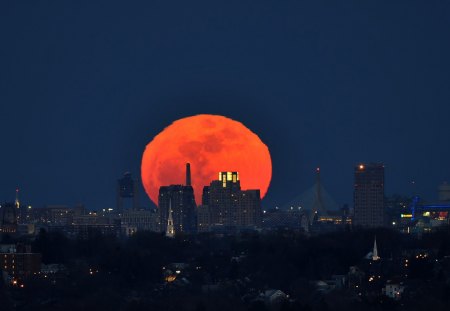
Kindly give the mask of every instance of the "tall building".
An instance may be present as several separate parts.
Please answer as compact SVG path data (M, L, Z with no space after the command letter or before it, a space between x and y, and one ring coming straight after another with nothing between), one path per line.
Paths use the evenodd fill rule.
M11 244L13 245L0 245L0 272L5 273L14 279L18 277L23 277L38 273L40 272L41 268L41 259L42 255L39 253L32 253L30 245L17 244L17 245Z
M196 226L197 222L196 217L196 205L193 187L191 185L190 166L188 162L186 166L186 185L179 185L161 186L159 190L158 204L160 216L159 219L161 232L165 232L168 223L169 211L172 210L173 225L175 234L180 232L191 233L196 232Z
M118 180L117 185L117 212L122 214L124 209L124 200L127 199L132 201L132 209L137 210L139 206L138 195L138 183L132 177L130 172L126 172L123 177Z
M17 230L18 208L17 210L16 204L10 203L5 203L0 205L0 232L13 233L15 233Z
M448 182L444 182L440 185L439 186L438 190L439 194L439 202L441 202L445 203L450 202L450 184L446 183Z
M371 163L367 164L360 164L355 167L354 172L354 223L356 226L369 227L380 227L385 225L384 208L384 165L379 163Z
M261 206L260 190L241 190L239 176L238 172L220 172L218 180L212 181L210 185L204 187L202 201L202 205L199 209L198 222L199 231L217 231L232 232L247 229L251 229L260 228L262 215Z

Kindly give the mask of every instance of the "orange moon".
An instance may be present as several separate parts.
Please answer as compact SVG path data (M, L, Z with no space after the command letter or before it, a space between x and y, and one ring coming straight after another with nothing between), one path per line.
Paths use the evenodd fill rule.
M147 145L143 154L141 166L141 176L144 188L151 200L157 205L158 201L159 187L174 184L185 184L185 163L191 163L192 185L194 189L195 197L197 204L201 204L203 187L218 179L218 173L225 171L238 171L242 189L260 189L262 198L266 195L271 179L272 173L272 164L269 149L256 134L239 122L223 116L203 114L184 118L176 121L162 131Z

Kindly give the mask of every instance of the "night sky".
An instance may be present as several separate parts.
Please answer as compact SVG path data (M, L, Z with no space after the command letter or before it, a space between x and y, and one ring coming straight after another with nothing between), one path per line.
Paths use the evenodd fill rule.
M321 166L323 185L338 203L352 203L353 167L359 161L380 161L386 164L386 194L398 193L409 195L415 190L431 201L437 199L437 186L450 177L450 1L263 1L228 0L224 1L0 1L0 128L1 146L0 201L13 201L15 188L20 187L22 200L32 205L84 203L88 209L114 207L116 180L127 170L140 178L140 160L146 144L166 126L176 119L201 113L220 114L242 122L261 137L271 150L274 178L263 206L283 205L314 184L315 166ZM141 190L142 205L150 207L150 202Z

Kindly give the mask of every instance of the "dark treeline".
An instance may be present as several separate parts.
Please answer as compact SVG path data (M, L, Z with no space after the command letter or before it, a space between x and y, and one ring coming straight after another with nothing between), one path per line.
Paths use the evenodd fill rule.
M382 306L362 300L356 300L344 291L331 293L325 298L318 298L311 284L312 280L325 280L336 274L347 275L349 267L364 264L364 257L371 249L376 235L380 256L385 260L395 260L404 257L405 252L421 249L430 250L438 259L450 255L450 235L447 229L420 237L384 230L342 232L311 237L291 231L281 231L261 234L250 233L237 236L217 237L207 234L192 236L178 236L171 240L158 233L141 232L127 239L93 234L86 240L67 239L62 233L41 231L33 241L21 241L32 243L33 251L42 253L43 264L63 264L67 269L63 275L27 279L23 289L12 289L2 283L0 291L1 310L223 310L263 310L267 308L263 303L244 299L253 291L263 291L267 289L279 289L288 294L294 302L280 307L284 310L337 310L350 308L363 310L384 308L401 309L421 309L421 304L385 302ZM449 288L447 270L435 271L432 262L411 263L410 279L429 283L426 299L438 309L448 305ZM171 263L188 263L190 268L185 274L186 284L166 284L164 278L165 268ZM219 290L204 292L205 285L222 284ZM11 242L10 237L3 237L4 242ZM392 275L401 273L393 270Z

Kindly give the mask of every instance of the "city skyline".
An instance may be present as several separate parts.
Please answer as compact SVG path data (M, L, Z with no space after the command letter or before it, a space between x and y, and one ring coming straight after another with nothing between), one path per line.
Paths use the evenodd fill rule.
M450 310L450 83L450 1L324 1L274 0L118 1L0 1L0 140L1 144L0 189L0 311L29 310L307 311L342 310Z
M7 198L2 200L3 203L11 203L16 202L20 192L21 201L24 201L25 203L34 207L38 207L62 205L69 206L86 205L86 202L81 201L81 200L69 202L65 201L59 202L54 202L52 201L36 204L36 202L25 195L26 200L22 199L21 187L14 187L14 193ZM448 184L446 180L438 184L437 183L431 198L423 196L417 189L415 181L411 181L410 187L411 192L407 193L393 192L385 192L385 196L396 196L398 195L411 198L415 196L418 196L426 202L436 202L440 200L440 190ZM263 204L262 206L267 209L285 207L297 200L308 192L314 184L314 180L311 180L310 184L306 188L294 193L292 197L279 199L273 204ZM142 190L136 191L137 195L133 197L133 203L134 208L154 208L159 206L153 203L151 199L146 195L140 179L139 178L137 188ZM103 204L99 206L88 206L92 210L96 210L100 211L102 209L117 208L119 196L117 190L113 189L105 199L106 202L116 198L113 204L107 205ZM348 205L353 205L354 190L351 191L351 196L346 202L336 202L333 190L329 199L339 206ZM371 162L356 162L352 167L357 167L366 163L373 163ZM319 167L311 168L311 172L314 172L313 178L314 178ZM183 181L176 181L168 184L178 185L182 185ZM134 176L133 174L126 170L122 175ZM262 197L262 203L267 202ZM353 183L349 187L353 189ZM162 186L169 186L168 185L160 185ZM325 182L327 185L328 181ZM117 177L115 181L117 182ZM250 190L254 188L249 188Z
M384 5L337 3L332 4L288 2L284 4L265 2L255 5L233 1L219 8L209 3L190 4L179 2L177 11L169 4L123 7L113 0L108 7L109 15L103 16L104 8L97 3L76 8L67 2L52 6L45 4L2 4L0 24L6 48L0 51L0 89L1 141L6 151L2 155L4 168L0 177L0 200L8 200L17 185L24 201L38 205L82 202L91 207L115 206L114 190L117 177L127 170L138 176L141 155L147 142L174 120L202 113L223 115L242 122L261 137L271 150L273 165L272 184L262 204L270 206L284 204L279 197L294 197L314 182L314 167L321 166L327 188L338 203L352 203L352 166L360 162L383 162L386 166L386 193L410 194L415 191L431 201L437 197L437 186L450 177L449 146L445 143L450 127L447 117L450 113L449 99L450 43L444 39L450 26L447 16L450 10L447 4L428 5L420 1L409 1L406 10L404 4L392 3L387 11ZM144 204L143 188L138 191Z

